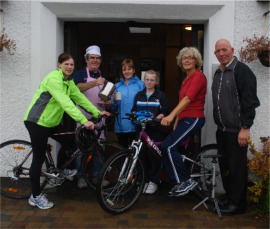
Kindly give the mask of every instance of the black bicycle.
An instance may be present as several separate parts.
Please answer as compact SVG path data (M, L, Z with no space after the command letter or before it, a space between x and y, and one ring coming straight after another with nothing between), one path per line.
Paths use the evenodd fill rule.
M138 139L134 140L128 149L123 150L109 158L101 170L97 185L97 196L100 206L107 212L113 214L123 213L132 208L142 193L145 184L144 175L144 168L138 154L143 153L143 144L150 149L157 157L161 158L161 153L160 148L161 142L154 142L147 134L145 130L147 123L154 124L153 115L149 112L143 112L139 111L131 114L126 114L130 120L134 121L135 124L141 126L141 130L139 134ZM182 157L190 171L191 176L198 184L193 191L196 195L198 197L202 200L211 194L212 188L212 174L213 176L212 158L206 156L217 155L217 144L210 144L202 147L196 152L192 153L187 151ZM222 178L218 167L215 172L215 177L218 182L215 191L220 194L224 192L221 179Z
M64 182L66 178L63 172L75 158L82 155L81 163L83 176L91 188L95 189L96 187L91 178L93 157L93 152L97 154L103 164L106 161L108 157L120 151L123 147L114 142L110 142L100 139L100 132L105 129L106 125L104 123L105 116L102 116L97 119L91 119L91 121L95 122L95 129L94 131L84 128L84 126L80 126L73 132L58 133L57 135L75 134L77 149L73 150L68 156L68 158L60 168L57 168L52 156L52 145L48 144L47 146L45 162L42 167L40 182L41 191L48 185L55 187L60 185ZM32 147L30 142L22 140L11 140L0 144L0 167L1 171L0 182L1 194L13 198L28 198L31 194L31 188L29 172L32 160Z

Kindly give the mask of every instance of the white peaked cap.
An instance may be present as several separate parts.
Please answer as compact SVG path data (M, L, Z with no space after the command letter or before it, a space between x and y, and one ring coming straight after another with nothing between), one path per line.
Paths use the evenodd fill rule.
M90 46L86 49L86 51L85 56L87 54L101 56L100 48L98 46L94 45Z

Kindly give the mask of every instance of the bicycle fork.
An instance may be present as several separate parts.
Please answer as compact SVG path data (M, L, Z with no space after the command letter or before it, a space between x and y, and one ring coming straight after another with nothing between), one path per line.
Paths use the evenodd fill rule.
M131 150L135 150L135 153L133 157L132 156L132 161L129 171L128 169L128 174L125 179L124 177L124 174L128 165L129 158L127 156L126 158L120 173L119 178L120 181L125 184L128 184L128 182L131 182L133 177L133 171L137 162L139 154L140 151L143 143L139 140L140 141L135 141L135 139L132 143L131 148ZM124 179L120 179L123 177Z
M118 195L111 195L114 193L120 193L126 187L124 186L129 184L127 183L132 183L133 177L133 172L138 159L139 153L142 146L142 142L139 140L140 141L136 141L134 140L130 148L131 150L135 150L135 152L133 156L132 155L132 159L130 167L129 166L129 156L126 157L117 180L119 181L120 185L115 187L109 194L106 198L106 202L113 206L115 205L115 199L119 198L118 197ZM127 175L127 176L124 175L128 174Z

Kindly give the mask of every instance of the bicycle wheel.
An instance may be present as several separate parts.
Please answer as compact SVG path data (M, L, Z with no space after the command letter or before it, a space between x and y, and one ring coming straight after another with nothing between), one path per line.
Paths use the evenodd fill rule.
M98 201L101 207L107 212L113 214L119 214L128 211L136 202L141 194L143 190L144 184L144 171L143 166L140 160L138 159L129 178L128 176L131 167L133 163L133 155L132 151L126 149L119 153L111 157L105 164L101 171L97 184L97 195Z
M217 155L218 153L216 144L211 144L201 147L197 155L196 160L198 163L202 165L203 166L199 166L196 164L192 164L191 169L191 177L198 182L198 185L193 191L198 198L202 200L206 197L210 197L211 196L212 188L212 181L213 167L212 158L204 158L204 156L209 155ZM215 196L217 196L221 195L225 193L223 186L221 175L218 162L218 157L217 159L217 163L215 163L216 175L215 177L216 181L215 192Z
M95 151L97 155L95 164L96 162L96 167L95 169L101 170L102 167L109 157L123 150L122 146L114 142L106 142L99 145L97 144L94 148ZM97 180L94 180L92 175L93 173L93 154L91 153L87 153L83 155L82 162L82 167L81 165L83 175L87 183L91 188L95 190L96 188L96 184Z
M29 172L32 160L32 150L31 143L26 141L20 140L11 140L0 144L0 168L1 174L0 178L1 194L9 197L18 199L23 198L28 198L31 194L31 188ZM44 177L39 180L41 180L41 190L44 188L48 180ZM47 167L47 163L45 163L45 170Z

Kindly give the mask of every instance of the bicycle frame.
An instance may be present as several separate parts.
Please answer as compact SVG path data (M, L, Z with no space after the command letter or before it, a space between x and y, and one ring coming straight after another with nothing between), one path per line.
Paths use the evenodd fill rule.
M100 206L109 213L118 214L125 212L131 208L136 202L145 188L145 177L144 164L139 160L141 151L143 151L143 145L159 158L162 158L161 146L161 142L154 142L145 130L147 123L157 123L157 120L153 119L153 113L146 111L140 111L127 114L129 120L134 121L139 124L142 128L138 134L137 139L132 141L132 144L126 149L111 157L104 165L100 174L97 184L97 195ZM202 160L217 154L217 148L216 144L210 144L202 147L196 152L192 153L187 150L187 142L183 142L182 146L186 152L181 154L182 160L189 164L186 165L189 172L196 182L196 188L193 190L195 195L200 199L204 199L208 196L212 187L213 171L212 166L209 165L209 160Z
M150 148L152 153L153 153L160 159L162 158L162 154L160 148L162 142L156 142L150 138L150 137L145 130L146 128L147 121L145 122L140 122L142 129L139 134L138 140L134 140L129 148L131 151L135 150L135 153L132 160L132 164L129 170L129 172L125 182L127 184L132 174L140 153L143 143ZM204 173L194 173L190 175L193 178L198 177L202 177L206 175L212 175L212 171L206 170L205 169L204 164L193 159L185 155L182 155L183 161L187 160L188 161L204 169ZM122 177L124 171L125 171L128 159L126 159L119 177Z
M97 143L100 147L101 141L100 137L99 139L102 130L106 130L105 126L103 123L105 120L106 116L101 116L101 118L92 118L96 123L99 126L95 128L96 140L96 145ZM63 170L64 169L80 154L81 154L81 151L77 148L70 156L68 160L63 164L59 170ZM46 155L48 159L49 163L49 167L53 167L56 168L56 166L53 159L51 154L52 148L52 147L49 143L47 146ZM57 133L53 135L63 135L72 134L76 134L76 130L71 132ZM82 128L84 128L83 126Z
M130 150L135 151L134 155L133 155L131 167L130 166L129 172L126 179L124 183L126 183L127 184L131 177L135 166L139 157L139 153L141 152L141 149L144 142L152 151L154 153L161 159L162 156L161 151L159 148L162 142L154 142L145 131L146 127L146 122L141 122L141 125L142 129L139 134L138 140L133 140L130 147L129 148ZM128 160L128 158L127 157L125 161L119 176L121 178L126 168Z

